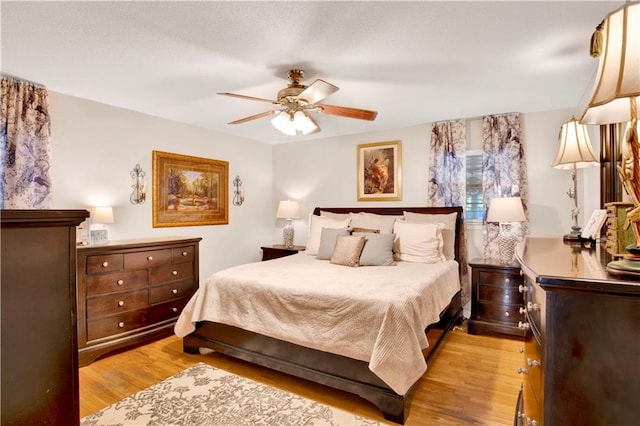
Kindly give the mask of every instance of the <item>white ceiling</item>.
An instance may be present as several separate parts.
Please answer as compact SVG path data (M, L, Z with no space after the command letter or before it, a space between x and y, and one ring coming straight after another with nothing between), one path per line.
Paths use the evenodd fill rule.
M413 126L436 121L515 111L526 112L578 107L587 100L598 61L588 56L589 40L596 25L611 11L623 5L622 1L576 2L477 2L385 2L381 1L341 2L243 2L239 1L165 2L13 2L2 0L2 72L46 85L50 90L272 144ZM272 99L287 84L286 71L292 68L305 69L307 85L319 77L341 88L325 100L329 104L379 111L374 122L316 114L322 132L309 136L286 137L273 128L268 117L235 126L227 122L271 109L270 104L219 96L220 91Z

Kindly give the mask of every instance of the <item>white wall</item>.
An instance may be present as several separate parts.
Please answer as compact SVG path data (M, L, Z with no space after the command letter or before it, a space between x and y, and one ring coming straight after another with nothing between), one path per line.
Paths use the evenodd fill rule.
M296 230L295 243L305 245L309 214L317 206L355 206L360 204L371 206L426 206L429 159L430 123L420 126L383 132L341 137L291 144L276 145L273 149L273 201L272 209L274 217L278 200L291 198L301 202L303 218L294 222ZM573 109L523 114L523 136L529 181L530 236L561 236L571 230L571 202L566 193L571 184L570 172L551 168L558 146L558 133L562 124L571 118ZM395 202L358 202L356 191L356 150L358 144L391 140L402 140L402 200ZM578 171L579 185L579 202L582 207L582 213L579 218L581 224L587 220L592 211L599 207L599 173L597 167ZM470 257L482 256L482 238L481 227L470 227L468 234ZM468 134L474 149L481 148L481 126L478 119L469 121ZM592 143L597 155L599 146L597 128L593 127L591 134ZM277 222L273 237L276 242L281 241L282 222Z
M271 146L214 132L208 130L49 91L49 97L52 128L52 184L54 208L67 209L86 208L97 205L110 205L114 207L115 223L108 225L110 240L183 236L204 238L200 244L200 274L202 279L214 272L228 266L260 259L260 246L271 242L273 230L272 169ZM229 225L158 228L152 228L152 204L151 191L153 150L229 161L229 195L233 195L232 179L239 174L244 183L246 200L243 206L229 206ZM147 201L139 206L129 203L132 182L130 172L138 162L146 173L149 189Z

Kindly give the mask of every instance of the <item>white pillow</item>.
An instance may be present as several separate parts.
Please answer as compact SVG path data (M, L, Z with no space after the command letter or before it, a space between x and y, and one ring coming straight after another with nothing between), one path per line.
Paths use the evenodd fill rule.
M443 251L446 259L451 260L455 258L455 232L457 213L443 214L423 214L404 211L404 218L407 222L430 223L439 223L443 224L443 228L442 232L443 238Z
M350 213L351 223L351 227L372 229L376 229L380 231L380 233L392 233L395 220L402 217L403 216L387 215L383 215L363 212L357 213Z
M336 220L341 220L348 219L350 218L349 213L335 213L327 211L321 210L320 212L320 216L327 217Z
M394 225L395 240L394 241L394 251L396 260L424 263L438 263L446 260L443 253L442 224L438 223L417 223L407 222L403 220L397 220Z
M333 229L338 228L348 228L350 219L341 220L337 220L325 217L315 215L311 215L310 222L309 235L304 253L314 256L318 254L321 238L323 228L329 228Z

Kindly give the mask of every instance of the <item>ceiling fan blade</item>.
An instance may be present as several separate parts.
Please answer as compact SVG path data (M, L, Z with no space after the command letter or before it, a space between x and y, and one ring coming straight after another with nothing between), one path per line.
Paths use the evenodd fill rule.
M279 110L271 110L269 111L268 111L257 114L239 119L228 123L229 124L240 124L253 120L269 116L279 112Z
M320 111L326 114L358 119L373 121L377 117L377 112L368 110L353 108L345 107L322 104L316 106L320 107Z
M223 93L218 93L218 95L220 95L232 97L249 100L265 102L276 104L277 102L268 99L249 96L231 93L225 92Z
M323 80L317 79L297 96L297 99L305 100L309 104L313 104L325 98L339 90L338 87Z
M305 134L306 135L317 133L321 131L321 129L316 121L310 113L305 112L305 114L309 119L315 126L315 129Z

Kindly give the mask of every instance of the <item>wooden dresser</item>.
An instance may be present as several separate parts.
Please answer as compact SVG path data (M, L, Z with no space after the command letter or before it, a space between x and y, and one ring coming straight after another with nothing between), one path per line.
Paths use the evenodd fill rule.
M468 334L494 333L523 338L525 333L517 324L525 319L523 295L519 292L519 288L523 283L523 278L518 263L505 264L495 260L481 259L472 259L469 263L472 269L472 283L471 316L468 323Z
M518 247L516 256L525 274L525 283L522 289L527 304L526 319L520 326L526 331L523 365L518 371L523 375L522 394L516 413L516 425L628 425L637 424L640 414L637 398L640 393L640 281L621 280L607 274L605 266L612 256L599 246L591 250L564 244L560 238L530 238Z
M0 210L1 242L1 408L1 425L52 425L71 426L79 424L79 391L75 293L76 257L76 227L90 215L86 210Z
M175 322L182 309L199 286L199 264L198 245L201 238L179 238L114 242L107 245L80 247L77 252L77 274L78 338L80 366L88 365L100 356L117 349L158 339L172 334Z

